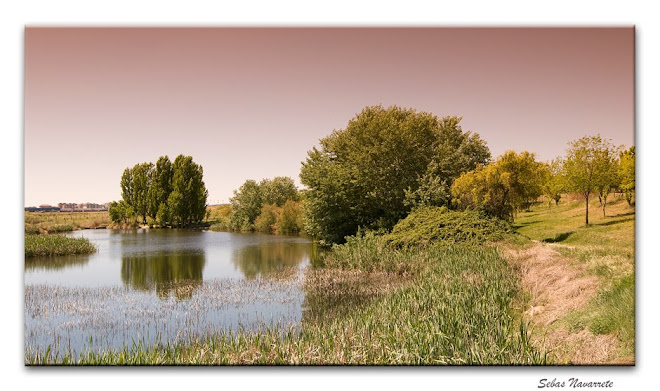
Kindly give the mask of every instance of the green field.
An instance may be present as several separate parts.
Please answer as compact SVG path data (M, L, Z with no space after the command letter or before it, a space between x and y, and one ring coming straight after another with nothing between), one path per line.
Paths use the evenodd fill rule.
M514 226L519 233L533 240L543 243L569 260L574 269L579 271L585 279L590 278L597 281L596 295L584 307L567 312L554 324L548 328L548 332L587 333L597 336L611 337L615 345L613 351L608 355L607 363L634 363L635 338L635 208L630 206L623 199L617 199L605 208L605 217L596 196L590 203L590 226L585 226L585 206L582 200L569 201L563 199L559 207L543 205L535 207L529 212L522 213L516 218ZM567 361L569 357L560 355L559 361ZM569 351L576 346L568 346L561 349Z

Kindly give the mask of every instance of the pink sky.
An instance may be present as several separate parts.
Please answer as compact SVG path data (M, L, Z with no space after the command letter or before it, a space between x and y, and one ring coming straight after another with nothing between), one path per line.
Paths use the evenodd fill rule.
M233 191L246 180L288 175L298 182L298 172L308 150L333 130L341 128L367 105L398 105L442 115L461 115L463 129L479 133L496 157L508 149L534 151L541 161L564 155L568 141L597 133L617 144L634 145L634 28L622 28L158 28L27 28L25 34L25 206L63 202L106 202L120 198L119 179L124 168L145 161L155 162L160 155L190 154L204 169L204 179L209 191L209 203L227 202Z

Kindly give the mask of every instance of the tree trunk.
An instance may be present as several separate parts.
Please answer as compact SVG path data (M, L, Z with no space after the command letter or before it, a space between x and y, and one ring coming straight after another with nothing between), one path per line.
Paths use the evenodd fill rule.
M585 196L586 212L585 223L587 227L589 224L589 219L588 221L589 215L589 193L586 193Z
M606 209L605 211L606 206L607 196L604 196L603 199L602 210L603 208L603 217L606 217Z

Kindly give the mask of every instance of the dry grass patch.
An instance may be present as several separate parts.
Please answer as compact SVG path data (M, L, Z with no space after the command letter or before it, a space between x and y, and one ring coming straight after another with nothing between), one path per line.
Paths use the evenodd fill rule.
M584 364L606 364L617 347L616 338L610 335L595 335L585 328L577 330L568 330L562 322L557 322L573 312L585 309L596 296L600 283L600 277L588 274L583 266L579 265L555 251L549 245L536 242L533 247L519 250L503 246L503 255L521 271L522 287L528 296L524 316L532 321L538 330L533 337L535 341L553 354L559 363ZM542 332L538 332L539 325Z

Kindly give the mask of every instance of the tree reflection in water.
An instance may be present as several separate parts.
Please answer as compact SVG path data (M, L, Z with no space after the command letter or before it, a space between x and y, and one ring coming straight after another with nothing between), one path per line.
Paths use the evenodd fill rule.
M236 249L232 254L232 263L249 279L253 279L257 277L265 277L273 274L286 275L293 275L301 263L305 260L313 258L317 248L307 243L283 242L273 242L256 246L249 246Z
M29 258L25 257L25 270L59 270L75 266L81 267L85 265L89 262L90 255L64 255L62 256L41 257Z
M191 298L194 291L202 285L202 272L206 262L204 252L170 252L145 256L122 256L121 277L124 285L134 290L147 291L155 291L160 299L167 299L172 293L177 300L186 300Z

